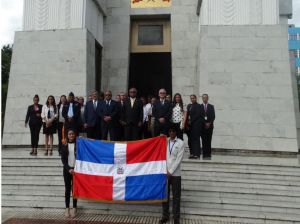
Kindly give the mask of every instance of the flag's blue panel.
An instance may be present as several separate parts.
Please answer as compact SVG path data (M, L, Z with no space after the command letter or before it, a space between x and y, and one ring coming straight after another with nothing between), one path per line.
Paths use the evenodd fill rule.
M114 143L98 141L96 140L93 141L82 138L78 138L77 143L77 160L85 161L89 162L105 164L114 164Z
M159 200L166 199L167 197L167 178L165 174L152 174L152 175L130 176L126 177L125 199L125 201L133 201L154 200Z

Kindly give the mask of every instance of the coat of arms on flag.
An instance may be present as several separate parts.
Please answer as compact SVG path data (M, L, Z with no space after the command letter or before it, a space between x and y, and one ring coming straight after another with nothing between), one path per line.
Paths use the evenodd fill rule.
M113 142L108 142L93 140L82 138L77 138L77 153L74 178L73 196L76 198L113 202L160 202L166 200L167 196L167 180L166 157L166 136L160 136L139 141L123 143Z

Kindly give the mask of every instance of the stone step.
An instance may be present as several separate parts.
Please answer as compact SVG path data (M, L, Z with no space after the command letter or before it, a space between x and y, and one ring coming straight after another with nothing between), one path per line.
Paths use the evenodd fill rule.
M253 217L263 219L267 218L271 220L298 221L300 220L299 209L280 209L272 207L265 208L265 207L235 205L203 203L187 203L183 202L181 206L182 216L184 217L188 217L191 215L206 215L217 216L253 218ZM133 205L115 204L111 204L92 202L79 201L78 206L80 210L96 210L100 213L105 212L105 214L119 214L142 215L147 215L147 211L151 211L152 216L159 216L161 213L161 207L159 204L155 205ZM4 201L2 206L7 207L12 207L16 208L20 207L25 208L25 207L32 208L64 208L64 202L60 200L61 201L34 201Z
M216 186L212 186L216 184L212 183L204 183L204 185L200 185L196 184L188 185L183 183L182 190L185 191L195 192L196 191L222 192L233 193L239 193L244 194L242 193L251 194L265 195L284 196L288 196L299 197L300 195L298 191L296 192L289 190L270 190L269 188L265 188L261 189L259 188L241 188L237 186L231 187L224 187L220 184Z
M219 172L214 171L208 172L203 170L195 171L188 170L190 171L182 171L182 178L197 177L220 179L224 178L229 179L248 179L261 181L273 180L277 180L287 182L300 182L300 176L291 176L287 175L269 174L265 174L241 173L225 172L227 171ZM40 168L32 167L23 167L21 170L20 167L2 167L2 171L7 175L16 175L37 176L42 175L47 176L62 175L62 167L50 167L44 166L46 167L38 167Z
M266 180L274 180L293 181L300 181L300 177L299 176L279 175L278 174L274 175L261 173L260 174L246 173L237 173L222 171L224 172L218 172L214 171L208 172L202 171L194 171L188 170L190 171L182 171L182 177L193 176L197 177L198 176L204 177L221 178L230 178L247 179Z
M300 190L299 186L293 185L273 185L268 183L266 184L253 183L235 182L228 182L211 179L207 180L200 178L196 178L184 179L182 183L183 186L192 186L196 183L200 186L218 187L219 186L230 188L256 189L268 189L270 190L293 191L295 194L300 196ZM64 184L62 175L58 176L54 176L50 178L47 176L10 176L6 175L2 177L2 185L8 184L23 185L37 185L35 186L42 185L50 186L57 185L62 185Z
M240 178L235 178L219 177L209 176L183 175L182 179L184 182L187 181L213 181L217 183L220 182L237 183L262 184L270 185L283 186L300 186L300 180L298 181L292 180L294 181L286 180L278 180L262 179ZM8 174L1 178L4 184L6 180L16 180L16 179L20 181L23 180L41 181L48 180L54 181L59 180L59 181L63 180L62 174L58 174L52 173L50 171L50 176L45 173L39 173L39 175L29 175L25 172L24 174L15 172L15 174L11 175L12 174Z
M298 171L280 171L272 170L256 169L256 167L251 169L234 169L226 167L222 168L206 167L191 166L187 167L188 166L183 166L182 168L183 172L189 172L198 173L196 172L205 173L222 173L237 174L235 173L242 174L246 174L251 175L249 174L266 175L270 175L289 176L300 177L300 169L298 173ZM8 163L2 164L2 168L3 170L8 169L17 170L21 170L25 169L29 171L33 170L45 169L49 171L55 170L56 172L59 167L62 171L62 165L63 164L54 162L55 163L45 163L36 162L32 163L26 164L21 163L15 164L17 163ZM45 167L47 168L42 168Z
M203 172L201 171L212 172L210 171L219 172L225 172L246 173L254 173L275 174L279 174L284 175L288 174L292 176L299 176L300 168L296 167L277 167L257 165L243 166L240 167L236 166L225 165L225 164L221 166L215 166L214 164L210 163L205 164L200 163L198 164L186 164L182 165L182 171L198 171Z
M222 205L226 204L231 205L254 206L259 207L272 207L285 209L289 208L294 209L300 209L300 204L293 202L281 201L271 200L273 201L265 200L250 199L228 198L222 198L202 196L182 196L181 199L182 203L190 203L197 206L197 203L203 203L218 204ZM9 201L64 201L64 193L63 191L58 194L47 195L45 194L37 195L31 194L31 196L26 195L4 194L2 196L2 200Z
M194 200L198 200L198 198L211 198L215 200L227 200L229 199L236 200L236 199L244 201L269 201L273 202L273 201L285 203L284 202L295 204L300 204L300 197L285 196L263 195L254 194L238 193L217 192L201 191L182 191L182 198L187 198L191 197L196 199ZM53 196L60 197L64 195L64 187L57 187L54 189L50 189L45 187L38 189L21 189L17 187L19 186L13 185L3 185L2 188L2 195L21 196L26 196L30 195L35 196L48 196L52 197Z

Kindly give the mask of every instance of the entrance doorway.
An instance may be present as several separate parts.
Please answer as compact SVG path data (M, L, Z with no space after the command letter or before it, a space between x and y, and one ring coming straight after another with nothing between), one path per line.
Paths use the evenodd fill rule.
M168 94L172 94L172 86L171 63L171 53L131 53L130 57L129 80L129 87L136 87L138 90L139 96L146 96L150 95L157 96L159 88L165 88Z
M131 28L131 49L129 71L129 78L128 83L129 87L136 87L138 91L139 96L146 96L150 95L157 96L159 88L165 88L168 94L172 94L172 78L171 55L170 21L167 19L151 19L147 20L133 20Z

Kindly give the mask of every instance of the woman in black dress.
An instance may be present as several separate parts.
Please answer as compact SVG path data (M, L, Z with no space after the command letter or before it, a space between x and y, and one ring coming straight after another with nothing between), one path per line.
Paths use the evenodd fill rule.
M42 125L42 120L41 116L42 110L42 105L39 104L39 96L37 95L35 95L33 99L33 105L28 106L25 122L25 126L26 128L29 121L29 125L31 136L31 145L32 149L30 153L30 155L37 155L37 151L39 139L40 130Z
M46 104L43 106L41 115L43 122L43 134L45 134L45 155L48 155L48 151L49 149L50 150L50 155L52 155L53 147L53 134L56 133L56 120L58 116L57 112L57 108L55 102L55 98L51 95L49 96L48 96ZM49 148L49 144L50 145L50 149Z

